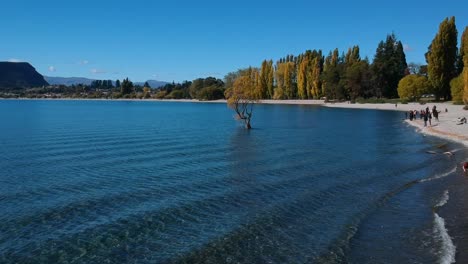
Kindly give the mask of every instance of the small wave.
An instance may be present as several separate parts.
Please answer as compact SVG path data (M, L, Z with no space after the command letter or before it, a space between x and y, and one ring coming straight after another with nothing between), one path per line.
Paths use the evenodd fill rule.
M456 248L451 239L445 226L445 220L436 213L434 213L434 230L433 228L434 233L441 242L441 247L439 253L439 259L441 264L446 264L455 263Z
M449 191L447 190L445 190L441 198L437 204L435 206L436 208L444 206L448 201L449 199Z
M423 182L430 181L442 178L447 176L455 172L456 172L457 167L454 167L453 169L447 172L439 174L437 174L431 177L419 180L419 182Z

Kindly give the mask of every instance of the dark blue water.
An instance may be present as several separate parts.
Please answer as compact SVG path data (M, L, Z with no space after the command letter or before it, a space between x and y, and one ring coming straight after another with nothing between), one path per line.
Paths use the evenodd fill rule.
M441 155L429 155L426 151L441 152L456 149L458 156L466 156L466 151L455 144L423 136L402 122L402 113L386 111L332 109L314 106L259 105L255 107L252 130L247 131L233 119L233 112L223 104L105 101L27 101L3 100L0 106L0 263L347 263L444 263L453 252L448 241L441 233L446 227L440 224L437 204L443 200L448 188L459 176L458 159Z

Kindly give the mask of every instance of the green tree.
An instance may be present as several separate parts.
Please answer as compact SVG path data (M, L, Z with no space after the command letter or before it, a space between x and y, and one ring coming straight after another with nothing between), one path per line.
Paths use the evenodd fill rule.
M144 83L144 87L151 88L151 87L147 81Z
M352 102L359 97L369 97L369 92L371 88L371 74L370 67L369 63L367 59L354 63L351 65L346 67L345 78L346 82L345 83L345 87L349 97Z
M195 99L198 97L198 93L204 86L204 80L203 78L199 78L194 80L193 80L191 85L189 89L189 93L191 97L191 98Z
M394 33L386 36L387 37L385 42L381 41L378 46L376 52L372 66L373 76L373 82L375 87L374 96L379 97L394 98L398 96L397 88L399 82L405 75L407 68L406 56L401 41L398 41Z
M359 52L359 46L354 46L353 48L349 48L344 58L344 86L346 93L347 97L353 101L361 94L361 84L363 76L362 68L364 65L363 63L361 67L361 60Z
M199 78L194 80L191 84L189 88L189 93L191 97L191 98L195 99L204 100L208 100L204 98L201 98L200 92L205 88L209 87L215 89L220 89L222 90L224 86L225 86L223 81L219 79L217 79L213 77L210 77L206 78ZM204 93L206 96L206 91Z
M419 75L412 74L408 75L401 79L398 85L398 93L399 97L403 99L407 99L415 101L419 99L423 94L430 92L430 83L427 78L427 77Z
M134 87L132 82L127 78L123 80L121 86L121 94L125 95L128 94L132 93Z
M428 71L429 79L432 84L437 101L442 97L446 100L450 100L450 82L456 75L456 69L455 67L457 59L457 31L455 23L455 17L447 18L440 24L438 32L432 42L426 54L426 60L428 64Z
M117 79L115 82L115 86L116 88L120 88L121 86L120 80Z
M321 77L322 81L322 88L323 90L322 95L326 96L327 100L338 99L344 99L345 97L344 84L341 80L343 76L343 69L342 58L339 57L339 53L338 49L336 49L328 55L325 60L323 73Z
M211 86L207 87L205 87L201 89L198 96L199 96L199 100L204 100L202 101L209 100L214 100L223 99L224 97L224 93L223 89Z

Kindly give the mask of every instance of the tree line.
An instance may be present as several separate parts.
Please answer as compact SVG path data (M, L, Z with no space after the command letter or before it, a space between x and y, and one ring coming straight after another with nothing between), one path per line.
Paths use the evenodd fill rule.
M253 99L311 99L344 100L354 101L359 98L397 98L416 101L424 94L433 94L436 100L447 100L462 101L463 97L468 101L467 83L468 75L467 70L463 70L467 64L468 33L466 27L462 37L460 48L457 47L458 34L455 24L455 18L451 17L444 20L440 25L439 30L425 54L427 65L421 65L413 63L407 64L403 43L396 38L395 34L390 34L378 44L372 63L366 58L361 58L359 46L350 47L346 52L341 52L336 48L325 56L321 50L309 50L296 56L288 55L275 62L271 60L264 60L259 67L251 67L228 73L225 77L225 87L229 95L237 78L250 78Z
M353 101L360 97L366 98L375 97L393 98L398 96L397 89L398 82L406 74L407 65L402 43L396 39L395 34L389 34L385 41L380 41L373 63L370 63L368 58L361 58L359 45L350 48L343 54L338 49L334 49L325 56L321 50L308 50L296 56L288 55L273 64L273 60L264 60L260 68L252 67L227 74L225 78L226 89L230 88L236 78L243 77L245 72L254 72L249 75L252 80L254 93L257 99L319 99L324 98L328 100L349 100Z
M370 63L368 58L361 58L359 46L350 47L345 53L335 49L325 56L321 50L308 50L296 56L290 55L280 59L274 64L272 60L264 60L259 68L252 67L227 74L225 78L226 89L230 89L236 77L243 76L245 72L255 72L249 75L255 85L251 88L258 99L306 99L349 100L353 101L360 97L364 98L377 97L394 98L398 96L397 87L398 83L407 71L407 65L402 43L398 40L394 34L389 34L385 40L379 43L373 63Z

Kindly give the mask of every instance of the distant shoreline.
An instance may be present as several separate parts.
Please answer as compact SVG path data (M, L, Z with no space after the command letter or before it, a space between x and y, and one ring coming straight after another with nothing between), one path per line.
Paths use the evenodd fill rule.
M388 103L378 104L351 104L347 102L335 103L325 103L324 100L259 100L258 104L296 105L316 105L334 108L361 109L401 111L404 119L403 112L407 112L411 110L415 110L419 111L428 107L431 109L435 105L439 111L441 111L438 122L433 118L432 126L424 127L423 121L419 119L413 121L405 120L406 123L417 128L421 133L455 141L468 147L468 124L457 125L457 120L460 116L468 118L468 111L464 110L462 105L454 105L450 103L430 103L423 105L418 103L398 104L397 105ZM50 101L57 100L66 101L107 101L152 102L170 102L193 103L216 103L225 104L227 100L200 101L196 99L112 99L98 98L94 99L90 98L0 98L0 100L45 100ZM444 112L446 108L449 112Z

